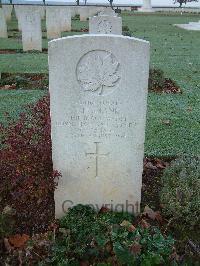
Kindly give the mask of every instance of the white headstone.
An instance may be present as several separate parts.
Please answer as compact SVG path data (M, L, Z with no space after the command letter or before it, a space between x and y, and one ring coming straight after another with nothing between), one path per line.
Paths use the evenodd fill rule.
M122 19L121 17L113 16L94 16L96 17L91 17L89 20L89 33L92 34L112 34L121 35L122 33Z
M141 9L138 11L145 12L153 12L152 5L151 4L151 0L143 0L143 5Z
M87 20L89 17L89 7L79 7L80 21L87 21Z
M20 12L20 6L16 5L14 5L15 15L17 19L18 23L18 30L21 31L22 29L20 18L22 17L19 16Z
M11 20L12 10L13 9L12 5L2 5L2 7L5 17L6 21L10 21Z
M23 51L33 50L37 50L42 51L42 39L41 20L41 16L40 12L35 10L35 8L30 7L26 6L26 7L21 8L21 13L19 14L22 28L22 37Z
M69 7L60 7L60 12L61 12L60 16L61 30L64 31L71 31L71 11Z
M22 26L21 19L23 15L24 11L25 10L29 9L33 12L39 12L41 19L44 19L45 15L45 8L44 6L28 5L30 6L22 5L14 5L15 14L18 21L18 30L21 31L22 31Z
M41 19L44 19L45 17L45 6L38 6L38 9L40 13Z
M53 163L54 169L59 171L62 175L55 193L56 216L61 217L65 208L79 203L86 204L91 204L99 210L103 204L112 204L106 207L119 211L138 212L140 207L143 164L146 115L149 66L149 42L133 38L115 35L83 35L63 38L49 42L49 62L51 126Z
M47 6L46 9L46 19L47 37L49 39L60 38L61 36L62 27L61 24L61 17L60 8L58 7L51 6Z
M98 15L103 16L103 15L106 16L117 16L117 15L113 9L109 7L104 8L102 11L101 10L98 14Z
M72 19L74 17L76 17L74 16L79 13L76 11L76 7L74 5L73 7L69 7L70 9Z
M196 22L189 22L189 24L174 24L174 26L187 30L192 31L200 31L200 23Z
M0 8L0 38L7 38L8 36L7 30L7 26L5 16L2 8Z
M104 9L102 7L92 6L90 7L89 8L89 17L95 16L96 15Z

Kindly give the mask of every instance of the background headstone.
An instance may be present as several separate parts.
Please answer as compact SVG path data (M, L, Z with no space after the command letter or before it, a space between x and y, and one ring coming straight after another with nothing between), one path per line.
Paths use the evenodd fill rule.
M22 9L21 8L21 13L19 14L21 22L22 30L22 37L23 51L33 50L37 50L42 51L42 39L41 20L41 16L40 12L35 10L35 8L29 7L27 6Z
M198 31L200 31L200 23L198 22L190 22L187 24L174 24L174 26L187 30Z
M60 38L61 36L62 27L61 22L61 15L60 8L58 7L51 6L47 6L46 9L46 20L47 38L49 39Z
M60 16L61 30L64 31L71 31L71 9L68 7L60 7Z
M89 17L95 16L96 15L103 10L103 7L99 7L94 6L90 7L89 8Z
M143 0L143 4L142 8L137 11L146 12L153 12L152 5L151 4L151 0Z
M18 30L21 31L22 30L21 21L20 22L21 17L19 16L20 12L20 7L22 6L14 5L15 15L17 19L18 23Z
M87 20L89 17L89 7L79 7L80 21L83 21L81 22L86 21L87 21Z
M11 5L2 5L2 7L6 21L10 21L11 19L12 12L13 6Z
M113 16L94 16L89 19L89 33L92 34L111 34L122 35L122 19L121 17Z
M45 19L45 6L39 6L37 7L40 13L41 19Z
M8 36L7 30L7 26L5 16L2 8L0 8L0 38L7 38Z
M147 98L148 77L149 73L149 43L135 38L113 35L84 35L63 38L49 42L49 63L51 126L52 144L52 150L54 169L58 170L62 175L55 193L56 217L64 215L63 209L69 203L75 205L79 203L86 204L91 204L98 209L105 204L113 204L106 207L119 211L138 212L140 207L143 164Z
M113 9L109 7L104 8L102 11L101 10L98 14L98 15L103 16L103 15L112 16L117 16L117 15Z
M78 14L77 9L74 5L73 7L68 7L70 8L71 16L72 18L76 16Z

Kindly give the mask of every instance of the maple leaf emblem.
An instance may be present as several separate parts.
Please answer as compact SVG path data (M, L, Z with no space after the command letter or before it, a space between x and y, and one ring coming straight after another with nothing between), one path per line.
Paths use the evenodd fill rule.
M84 90L85 91L98 92L99 96L104 94L104 90L114 87L119 80L120 78L118 73L119 68L119 64L114 56L110 53L103 51L92 51L85 55L82 59L78 66L77 71L77 78L81 85L81 86Z

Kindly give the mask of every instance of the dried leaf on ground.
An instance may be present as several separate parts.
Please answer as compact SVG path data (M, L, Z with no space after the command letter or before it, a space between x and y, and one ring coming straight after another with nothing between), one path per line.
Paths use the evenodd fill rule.
M146 220L142 219L139 224L140 224L141 227L145 229L150 227L150 225L147 221L146 223Z
M26 243L29 239L30 238L29 236L25 234L21 235L19 234L15 234L17 235L11 236L9 238L9 242L12 246L16 248L20 248L24 247Z
M141 252L141 250L142 246L138 243L134 243L130 248L131 253L135 255L139 255Z

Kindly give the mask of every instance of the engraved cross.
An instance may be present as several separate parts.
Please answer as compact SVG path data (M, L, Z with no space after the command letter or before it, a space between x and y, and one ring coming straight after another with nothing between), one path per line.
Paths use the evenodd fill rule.
M87 155L91 155L95 156L96 164L96 177L98 177L99 169L99 157L106 156L107 156L111 153L101 154L99 152L99 146L100 142L94 142L94 143L96 147L95 147L96 149L94 153L85 153L86 157Z

